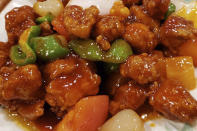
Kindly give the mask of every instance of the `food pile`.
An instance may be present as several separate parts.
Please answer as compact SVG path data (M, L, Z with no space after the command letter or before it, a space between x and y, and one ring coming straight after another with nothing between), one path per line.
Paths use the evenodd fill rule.
M94 131L98 130L103 131L124 131L131 130L144 131L143 123L138 113L140 108L147 104L155 111L169 119L191 124L197 119L197 102L188 92L196 87L196 82L194 74L194 69L197 65L197 34L196 21L192 20L192 16L197 16L193 9L188 14L185 7L176 12L176 6L169 0L123 0L119 1L115 0L111 9L107 14L99 13L101 12L97 6L91 5L87 8L82 8L81 6L69 4L69 0L38 0L33 7L25 6L15 8L6 14L5 19L6 29L8 37L8 42L0 42L0 105L5 108L17 113L22 117L29 120L34 121L44 115L47 110L51 110L61 121L52 128L56 131Z

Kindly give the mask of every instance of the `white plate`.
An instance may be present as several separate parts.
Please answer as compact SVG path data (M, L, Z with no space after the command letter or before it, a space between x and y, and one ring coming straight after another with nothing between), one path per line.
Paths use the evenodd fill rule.
M146 122L144 126L146 131L197 131L197 123L192 126L182 123L173 121L163 118L159 119ZM0 41L2 41L6 42L7 40L7 35L5 31L5 20L4 18L5 14L13 8L15 7L19 7L23 5L27 5L32 6L33 4L36 0L11 0L11 1L6 7L0 14ZM9 120L4 111L0 108L0 131L20 131L24 130L22 129L16 125L13 121ZM179 9L187 3L193 1L191 0L170 0L176 5L177 9ZM197 100L197 89L195 89L190 92ZM73 0L73 3L71 1L71 4L78 3L77 2L75 2L79 0ZM103 0L94 0L98 2L100 2L99 1L104 4ZM99 8L107 8L106 4L105 6L99 6ZM93 2L90 0L85 0L87 1L91 1L90 3L92 3ZM109 3L109 0L105 0ZM84 6L88 6L86 3ZM197 69L196 71L196 77L197 75Z

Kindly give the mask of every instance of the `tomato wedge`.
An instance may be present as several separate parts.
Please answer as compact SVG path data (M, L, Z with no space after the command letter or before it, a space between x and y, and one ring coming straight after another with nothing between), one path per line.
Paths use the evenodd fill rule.
M108 113L109 104L109 100L108 96L104 95L99 95L101 96L92 96L81 99L75 106L71 111L66 114L61 122L57 125L55 130L58 131L97 131L97 130L105 121L107 117Z

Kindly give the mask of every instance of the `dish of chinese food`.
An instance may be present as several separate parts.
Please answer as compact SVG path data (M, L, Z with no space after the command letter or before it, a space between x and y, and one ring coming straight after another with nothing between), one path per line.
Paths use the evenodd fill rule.
M170 121L175 122L186 123L183 128L176 130L186 131L186 127L191 129L197 119L197 100L189 93L196 88L195 67L197 67L197 2L193 1L179 8L173 0L78 0L38 0L33 2L32 6L25 5L14 7L5 14L5 29L8 41L4 43L0 38L0 106L6 111L8 115L21 123L30 130L43 131L152 131L144 124L149 121L164 118ZM155 127L152 122L149 126ZM171 130L167 126L165 130ZM2 2L4 6L8 3Z

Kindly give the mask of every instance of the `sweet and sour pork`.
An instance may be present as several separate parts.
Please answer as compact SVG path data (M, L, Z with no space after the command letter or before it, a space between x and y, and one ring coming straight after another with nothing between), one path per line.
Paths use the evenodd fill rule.
M67 110L74 105L77 101L86 96L95 95L98 93L99 89L99 85L101 81L100 77L91 69L91 64L86 61L82 59L75 56L70 56L62 60L57 60L53 62L48 64L45 69L44 72L45 77L49 77L51 80L47 86L46 87L46 95L45 99L48 104L53 107L54 107L56 111L58 106L59 110L59 112Z

